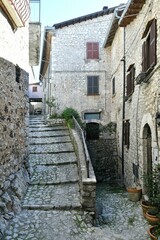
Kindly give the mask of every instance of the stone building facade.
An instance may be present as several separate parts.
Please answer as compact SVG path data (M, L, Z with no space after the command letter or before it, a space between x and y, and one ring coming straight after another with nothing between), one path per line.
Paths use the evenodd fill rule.
M137 184L143 185L143 174L151 172L154 165L159 162L159 138L160 134L159 125L160 112L159 101L159 64L160 60L159 37L160 22L159 18L160 10L157 0L153 1L149 0L129 0L127 4L111 9L104 9L97 15L89 15L54 25L51 31L47 29L45 39L48 43L44 44L41 66L40 77L44 82L44 89L46 98L53 96L56 100L56 109L57 113L61 113L65 107L72 107L78 110L83 120L94 122L94 117L96 123L99 115L102 124L115 123L118 154L118 164L119 178L123 179L126 186ZM98 76L99 82L99 94L88 94L87 78ZM99 43L99 58L95 59L87 59L87 43ZM91 79L93 82L98 80Z
M25 192L29 180L28 165L28 153L27 149L28 135L28 81L29 77L28 73L29 69L29 57L28 53L29 45L29 38L28 23L26 20L28 19L30 10L29 5L29 1L25 0L24 1L25 12L23 8L19 9L16 2L14 2L14 7L7 1L1 1L0 4L0 50L0 239L8 222L21 208L21 199Z
M113 21L112 26L117 20L119 24L117 29L110 28L105 43L106 51L111 53L111 61L109 67L111 70L111 90L112 94L111 101L111 120L117 123L117 137L119 140L119 146L120 165L122 165L121 161L123 161L123 169L125 184L128 185L133 185L133 183L139 183L143 186L143 174L151 171L154 165L159 162L159 127L158 123L159 113L159 69L160 57L159 39L160 19L159 21L160 8L157 1L152 1L148 0L139 2L135 0L129 1L120 18ZM123 136L122 135L122 126L124 127ZM124 147L122 143L122 138L124 141ZM123 151L123 160L121 157ZM124 116L124 121L122 120Z
M83 119L89 119L89 121L106 122L110 122L110 103L109 105L110 93L108 83L106 80L109 78L108 73L106 70L106 66L109 60L109 56L103 47L103 43L114 11L114 8L109 9L105 6L104 9L101 11L64 22L56 24L52 27L51 55L47 57L47 48L49 50L45 44L45 36L44 43L44 54L42 57L40 76L43 80L44 90L44 95L46 99L51 97L55 98L56 109L54 110L59 114L67 107L71 107L77 110ZM88 56L87 48L90 49L94 48L95 56ZM45 62L50 61L50 64L44 73ZM97 47L98 51L96 54L96 48ZM46 32L50 30L47 28ZM48 38L48 45L50 44Z

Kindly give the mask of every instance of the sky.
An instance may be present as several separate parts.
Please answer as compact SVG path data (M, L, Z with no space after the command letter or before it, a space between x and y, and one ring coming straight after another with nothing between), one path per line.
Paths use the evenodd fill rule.
M112 7L117 6L122 3L127 3L128 0L40 0L41 2L41 14L40 18L41 26L41 48L42 50L43 42L42 44L44 32L44 27L48 26L52 26L57 23L58 23L78 17L92 13L102 10L104 6L108 6L108 9ZM39 67L34 67L35 75L36 77L35 82L38 82L39 72L39 68L41 67L37 66Z
M53 26L54 24L62 22L74 18L92 13L102 10L104 6L112 7L117 6L121 3L125 3L128 1L126 0L41 0L41 19L42 27L45 26Z

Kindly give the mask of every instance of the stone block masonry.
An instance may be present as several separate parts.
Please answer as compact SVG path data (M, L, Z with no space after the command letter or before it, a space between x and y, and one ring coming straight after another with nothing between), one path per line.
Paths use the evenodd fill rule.
M90 155L95 173L97 181L98 182L104 182L102 181L109 182L115 182L115 181L117 177L117 163L118 163L117 159L118 159L117 155L116 140L111 138L110 139L108 138L109 139L90 140L87 141L87 145Z
M91 162L89 162L89 176L87 176L87 172L86 159L84 147L82 140L76 129L77 128L70 130L70 136L72 140L77 157L78 163L78 172L80 179L79 183L80 187L81 198L82 206L85 211L90 212L91 216L95 214L95 208L96 188L96 178L94 172L93 167Z
M27 182L29 182L28 165L28 126L27 128L28 122L28 73L22 69L17 65L16 66L10 62L0 57L0 238L3 233L6 226L9 220L13 217L15 213L19 212L21 208L21 199L25 192L27 188Z

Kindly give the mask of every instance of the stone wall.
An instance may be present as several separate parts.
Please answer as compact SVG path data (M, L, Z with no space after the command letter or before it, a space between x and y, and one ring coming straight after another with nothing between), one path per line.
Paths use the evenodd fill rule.
M109 98L110 94L110 84L105 80L109 77L106 71L106 66L110 60L109 55L107 55L103 46L107 31L109 27L112 16L112 14L99 16L98 17L63 27L55 30L52 43L52 57L50 69L50 72L46 74L46 79L49 78L51 83L46 83L45 94L48 95L48 90L51 86L51 94L55 99L57 113L61 113L66 107L71 107L77 110L82 117L83 118L82 112L89 111L101 112L102 122L106 121L108 122L110 118L109 114L110 110ZM94 96L87 96L87 76L99 76L99 94ZM86 59L86 42L99 42L99 59Z
M28 166L28 153L27 149L28 145L28 126L28 76L27 72L17 66L6 60L0 57L0 238L9 220L13 217L15 213L19 212L21 208L21 200L25 192L29 181Z
M98 182L104 181L111 182L115 181L117 178L117 166L118 162L117 155L117 143L116 139L100 139L98 140L88 140L87 143L88 148L93 166L95 172L96 178Z
M14 32L11 27L1 8L0 10L0 27L1 25L0 32L0 43L1 41L0 48L0 56L16 65L17 64L26 71L28 72L29 70L29 54L28 50L29 46L29 37L28 22L25 23L25 27L17 28Z
M158 18L160 11L158 0L153 1L147 0L140 12L132 22L125 27L125 37L126 77L128 72L127 71L130 65L134 64L135 68L135 79L142 71L142 45L144 40L142 36L147 26L147 24L151 19L156 18L157 20L157 63L153 70L146 81L139 84L137 84L135 80L135 86L133 94L125 101L125 120L130 120L130 143L129 150L125 145L124 152L124 179L126 185L131 185L135 182L135 177L133 173L133 164L138 165L139 178L141 182L146 163L146 157L144 153L144 146L143 141L144 137L143 133L145 124L148 124L151 130L152 140L152 160L154 165L157 161L156 160L157 149L159 149L157 138L159 140L159 132L157 132L156 119L156 114L159 110L159 87L160 43L160 19ZM122 110L123 70L123 63L122 61L124 53L124 28L118 28L111 46L105 49L109 53L111 53L111 64L107 66L108 71L111 71L111 82L113 77L115 77L115 93L111 99L111 121L117 122L117 139L118 155L121 156L122 152Z
M38 66L40 57L40 46L41 30L41 24L39 22L33 23L33 22L29 24L29 60L30 66Z
M78 164L79 182L81 198L81 203L84 210L89 212L91 215L95 215L95 211L96 191L96 179L92 164L89 160L89 170L88 172L86 161L86 152L84 146L84 144L80 135L80 133L76 125L74 129L69 129L70 131L70 136L72 140L73 146L74 144L74 149L77 156ZM88 175L89 173L89 177Z

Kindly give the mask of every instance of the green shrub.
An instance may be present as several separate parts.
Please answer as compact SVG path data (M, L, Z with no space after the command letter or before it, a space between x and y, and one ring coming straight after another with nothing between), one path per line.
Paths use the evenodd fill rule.
M78 113L75 109L71 108L66 108L62 113L62 118L64 118L70 126L71 127L73 127L73 122L72 117L73 117L77 120L80 125L81 125L81 122L80 117Z
M72 117L76 117L74 118L79 119L80 117L77 111L72 108L67 108L63 111L62 116L65 120L66 119L67 122L69 119L72 119Z

